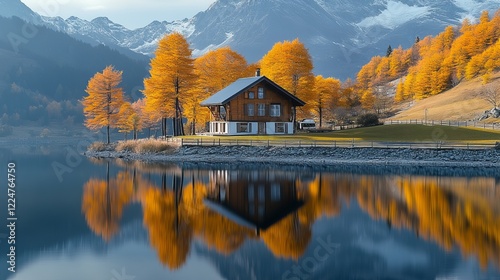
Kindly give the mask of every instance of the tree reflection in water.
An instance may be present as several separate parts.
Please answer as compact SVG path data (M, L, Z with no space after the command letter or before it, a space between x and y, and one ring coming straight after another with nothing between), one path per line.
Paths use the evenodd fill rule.
M201 239L208 247L228 256L240 247L246 240L261 240L276 257L296 260L303 255L311 239L311 229L316 220L324 216L333 217L341 214L342 204L347 204L354 199L373 219L386 221L389 226L413 231L420 237L437 243L448 251L457 246L464 256L476 256L484 269L490 261L500 267L500 205L496 202L500 200L499 182L493 178L469 178L406 176L386 176L343 174L321 172L311 175L307 173L263 170L243 171L219 170L187 170L172 166L150 166L140 163L122 164L125 169L110 180L108 173L106 180L92 178L85 184L82 202L82 211L91 230L108 242L119 230L119 223L125 206L137 202L143 207L143 223L149 234L150 245L156 250L159 260L170 269L178 269L186 262L193 238Z

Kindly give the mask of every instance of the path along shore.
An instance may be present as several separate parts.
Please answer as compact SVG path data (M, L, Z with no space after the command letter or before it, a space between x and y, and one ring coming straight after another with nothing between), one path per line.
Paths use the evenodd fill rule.
M294 165L316 165L327 166L347 164L352 165L395 165L441 167L496 167L500 168L500 149L492 149L471 150L463 149L406 149L384 148L335 148L313 147L261 147L239 146L187 146L178 148L168 153L147 153L141 154L124 151L88 151L84 154L89 157L104 158L118 158L126 160L136 160L148 162L183 163L223 163L227 164L258 163Z

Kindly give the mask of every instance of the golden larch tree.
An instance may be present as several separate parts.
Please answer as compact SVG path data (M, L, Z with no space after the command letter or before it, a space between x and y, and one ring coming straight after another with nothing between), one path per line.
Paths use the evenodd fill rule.
M315 96L313 103L315 114L317 114L319 121L319 126L322 127L324 118L326 113L331 112L332 107L337 103L340 95L340 90L341 82L338 80L330 77L326 78L320 75L315 77L315 82L313 91Z
M314 79L312 59L307 49L302 42L297 39L293 41L287 41L276 43L268 53L262 58L261 62L262 74L266 76L288 91L295 95L300 99L306 102L306 106L299 108L297 114L297 119L309 117L313 98L312 90L314 85Z
M87 95L82 101L85 118L85 126L92 130L97 130L105 126L107 130L107 143L110 144L110 128L116 128L120 116L119 113L121 107L124 101L122 88L119 86L122 80L122 71L118 71L113 68L113 66L107 66L102 73L96 73L89 81L86 89Z
M136 117L137 116L130 102L126 101L124 101L119 111L119 117L117 123L117 127L119 132L123 132L126 137L128 133L134 130L134 117Z
M196 89L188 97L185 101L185 115L190 121L193 135L195 132L197 123L203 125L210 120L210 111L200 106L201 102L210 96L226 87L237 79L251 75L245 58L240 54L228 47L224 47L209 52L195 60L195 72L197 79Z
M165 123L166 118L174 118L174 135L183 135L182 118L182 103L190 93L194 86L195 81L194 66L194 60L192 57L192 51L186 39L179 33L173 33L160 40L158 47L155 53L155 57L151 59L150 66L150 77L144 80L144 94L146 98L146 112L150 112L153 114L159 114ZM164 127L164 135L166 135L166 130Z

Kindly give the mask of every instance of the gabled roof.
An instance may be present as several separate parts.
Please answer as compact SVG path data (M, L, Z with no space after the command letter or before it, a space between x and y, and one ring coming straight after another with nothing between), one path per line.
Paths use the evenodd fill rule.
M279 93L283 95L292 100L294 106L301 106L305 105L305 102L299 99L268 78L264 76L255 76L257 77L246 78L242 78L237 80L225 88L200 103L201 106L212 106L223 105L227 104L230 100L252 87L262 82L266 83L275 89Z

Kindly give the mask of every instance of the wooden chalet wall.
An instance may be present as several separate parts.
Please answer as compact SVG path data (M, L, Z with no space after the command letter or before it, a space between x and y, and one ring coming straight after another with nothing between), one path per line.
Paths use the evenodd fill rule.
M292 119L292 101L281 94L274 91L264 83L261 83L240 94L230 101L226 109L228 112L228 121L255 122L290 122ZM270 117L270 104L281 104L281 110L280 117ZM266 111L265 116L258 116L258 104L266 104ZM251 103L254 104L254 116L248 116L246 113L246 106ZM258 87L264 87L264 99L258 99ZM254 92L254 99L248 99L248 92Z

